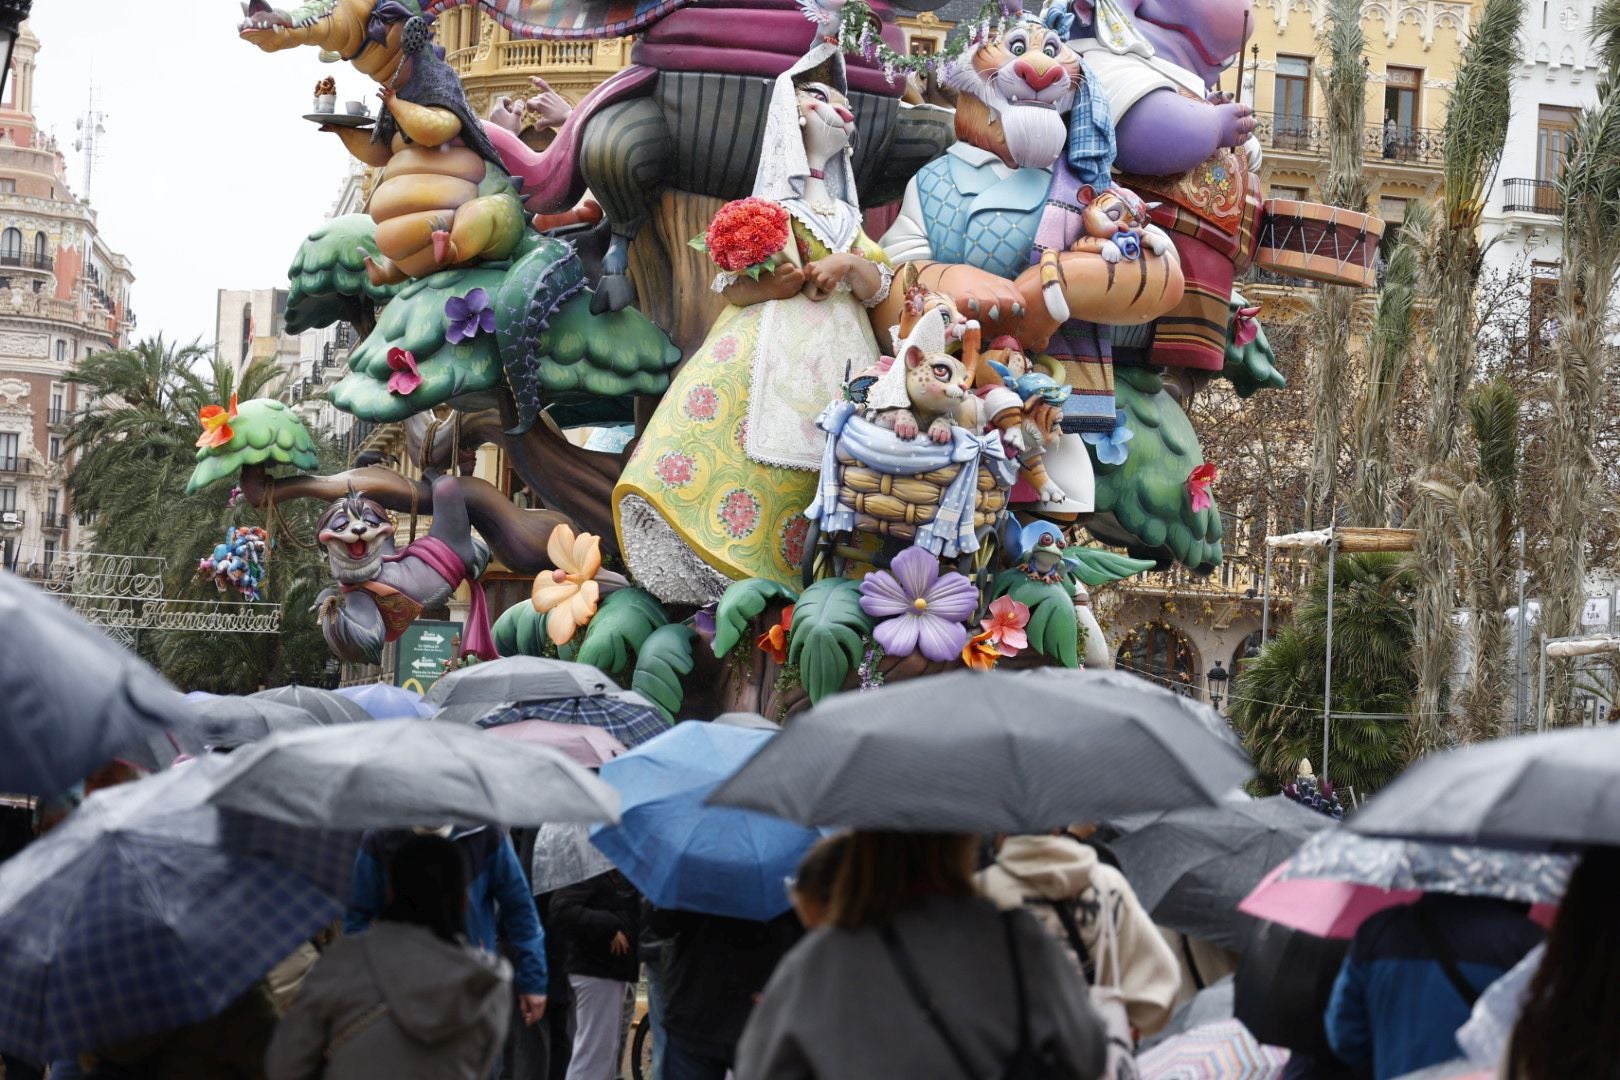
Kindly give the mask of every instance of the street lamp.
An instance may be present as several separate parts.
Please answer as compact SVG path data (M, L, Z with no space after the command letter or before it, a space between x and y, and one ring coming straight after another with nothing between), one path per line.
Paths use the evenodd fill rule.
M1230 674L1223 666L1221 660L1216 660L1213 667L1206 675L1211 702L1215 711L1220 712Z
M33 0L0 0L0 99L4 98L5 84L9 74L13 49L23 21L28 17Z

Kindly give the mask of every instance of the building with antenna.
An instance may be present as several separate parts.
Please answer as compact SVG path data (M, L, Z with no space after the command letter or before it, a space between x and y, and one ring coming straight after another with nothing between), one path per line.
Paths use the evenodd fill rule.
M34 71L40 43L24 22L12 55L12 66L0 112L0 565L25 575L44 576L60 553L74 549L86 525L73 517L65 483L72 461L65 441L73 412L83 404L65 377L74 362L89 353L121 345L135 324L128 298L133 278L130 262L101 239L94 209L68 186L63 155L53 139L39 129L33 111Z

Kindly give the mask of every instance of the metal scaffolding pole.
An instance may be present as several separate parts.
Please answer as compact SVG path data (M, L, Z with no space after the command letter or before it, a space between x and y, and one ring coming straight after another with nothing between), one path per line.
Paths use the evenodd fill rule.
M1329 764L1333 661L1334 600L1335 596L1335 557L1337 545L1333 537L1333 529L1329 528L1327 551L1326 639L1323 718L1323 745L1320 776L1330 781Z

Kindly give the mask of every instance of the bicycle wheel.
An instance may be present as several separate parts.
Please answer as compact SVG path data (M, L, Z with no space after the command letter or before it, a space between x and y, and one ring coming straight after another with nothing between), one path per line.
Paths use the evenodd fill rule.
M632 1044L631 1063L633 1080L651 1080L653 1072L651 1026L650 1014L644 1014L637 1023Z

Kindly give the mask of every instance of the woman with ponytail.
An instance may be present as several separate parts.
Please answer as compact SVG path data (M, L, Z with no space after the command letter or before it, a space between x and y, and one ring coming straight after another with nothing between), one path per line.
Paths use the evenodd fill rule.
M268 1080L357 1080L377 1076L397 1080L481 1080L489 1076L502 1046L510 1013L510 965L466 943L466 870L455 844L437 835L417 835L400 845L388 864L386 898L375 923L362 933L341 938L312 970L295 1005L283 1019L270 1048L267 1063Z

